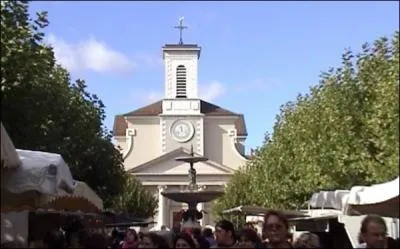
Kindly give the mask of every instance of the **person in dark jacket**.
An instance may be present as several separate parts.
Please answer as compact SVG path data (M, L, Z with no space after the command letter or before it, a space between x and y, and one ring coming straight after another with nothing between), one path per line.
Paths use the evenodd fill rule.
M206 248L204 249L210 248L210 243L203 237L201 233L201 229L197 228L194 228L192 232L193 236L193 240L194 238L197 242L200 248Z
M217 243L214 237L214 236L213 232L211 228L204 228L203 231L203 237L209 242L210 246L211 247L216 245Z

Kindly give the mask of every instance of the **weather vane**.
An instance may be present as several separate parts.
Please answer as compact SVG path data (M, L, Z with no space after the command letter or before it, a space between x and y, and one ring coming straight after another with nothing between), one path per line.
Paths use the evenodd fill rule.
M177 26L173 27L180 30L180 38L179 45L182 45L183 43L182 34L183 30L188 28L188 26L184 26L183 23L184 17L180 17L179 20L179 26Z

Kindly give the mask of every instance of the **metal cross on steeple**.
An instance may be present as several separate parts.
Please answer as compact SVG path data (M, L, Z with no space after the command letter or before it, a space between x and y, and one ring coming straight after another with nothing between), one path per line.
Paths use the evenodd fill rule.
M188 28L188 26L184 26L183 23L184 17L180 17L179 20L179 26L177 26L173 27L180 30L180 36L179 45L182 45L183 44L182 33L183 30Z

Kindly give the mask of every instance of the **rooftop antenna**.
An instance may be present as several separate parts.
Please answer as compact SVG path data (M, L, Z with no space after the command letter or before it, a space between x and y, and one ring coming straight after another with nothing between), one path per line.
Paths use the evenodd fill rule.
M183 45L183 43L182 34L183 30L188 28L188 26L183 25L184 17L180 17L179 20L179 25L174 27L174 28L179 29L180 33L180 36L179 45Z

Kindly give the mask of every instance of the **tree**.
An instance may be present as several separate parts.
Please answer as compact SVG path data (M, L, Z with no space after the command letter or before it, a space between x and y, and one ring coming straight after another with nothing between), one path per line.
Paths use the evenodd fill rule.
M30 18L28 11L28 1L1 1L1 119L4 125L17 148L52 152L61 154L69 165L74 178L85 182L95 190L103 200L105 207L110 207L115 196L119 195L125 187L127 176L124 170L122 155L114 146L111 140L112 136L102 125L105 116L104 105L98 97L87 92L85 81L77 80L72 83L69 73L56 63L52 47L43 43L44 35L43 30L48 24L46 11L38 13L35 19Z
M213 217L217 217L222 218L220 215L226 209L232 208L244 205L250 205L257 206L262 205L262 199L257 199L257 193L249 194L249 191L258 191L251 188L250 183L251 185L252 179L251 181L252 173L248 172L248 168L244 168L238 170L233 176L226 186L226 190L227 194L222 198L217 199L213 204ZM229 215L224 218L232 221L234 224L243 225L245 222L242 217L236 217Z
M143 187L140 181L134 177L129 177L126 185L122 191L113 201L113 207L114 211L118 212L127 213L139 218L148 218L154 216L158 205L158 200L153 194Z
M396 31L391 42L386 38L377 39L372 47L364 43L361 52L355 55L349 50L344 53L342 59L342 66L322 74L319 84L311 87L309 93L297 97L296 101L289 102L282 106L273 128L272 137L267 136L263 145L255 156L242 171L237 172L226 189L226 193L217 206L219 210L240 204L255 203L271 208L304 208L312 193L321 190L347 189L354 185L367 185L391 180L399 174L398 164L399 158L399 104L398 100L399 86L399 32ZM243 184L239 178L249 178L249 183ZM234 197L247 193L243 200ZM242 176L244 171L249 176Z

